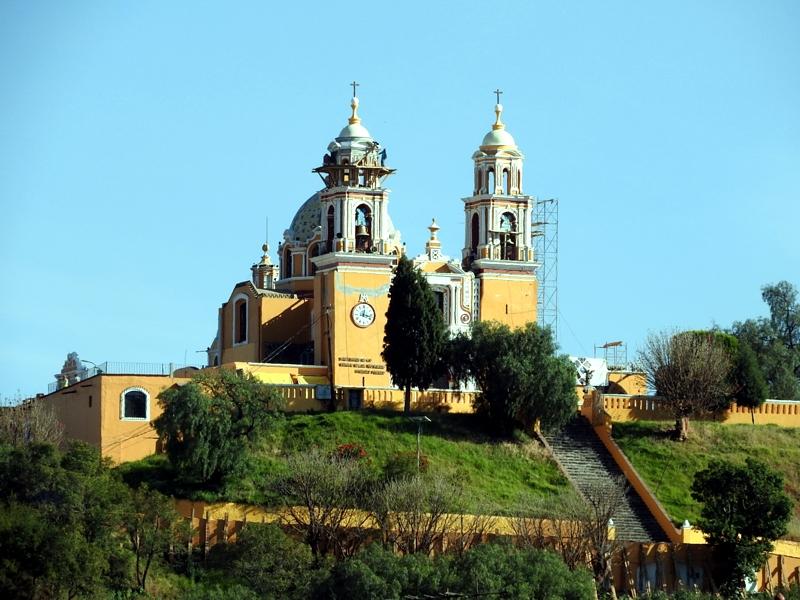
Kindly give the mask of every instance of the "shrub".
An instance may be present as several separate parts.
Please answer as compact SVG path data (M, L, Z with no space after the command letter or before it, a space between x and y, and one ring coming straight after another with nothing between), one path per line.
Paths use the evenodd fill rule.
M367 457L367 454L363 447L357 444L351 443L338 445L335 452L337 458L340 460L359 460Z
M258 525L250 523L239 532L236 543L226 548L225 559L228 564L227 570L257 593L259 598L291 599L308 597L309 576L312 560L312 556L309 547L288 537L277 524Z
M391 481L415 476L419 473L424 473L428 471L429 465L429 458L422 453L419 458L419 465L416 452L407 451L396 453L389 458L385 467L384 472L386 479Z

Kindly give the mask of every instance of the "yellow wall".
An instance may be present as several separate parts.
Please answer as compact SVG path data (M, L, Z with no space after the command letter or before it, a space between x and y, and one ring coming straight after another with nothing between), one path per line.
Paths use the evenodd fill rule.
M332 307L331 315L334 383L336 387L351 388L376 387L388 387L391 382L381 355L388 302L388 288L391 276L390 268L381 270L360 271L354 270L337 270L326 278L327 286L333 285L333 289L328 289ZM352 308L359 303L362 294L375 311L375 320L370 326L362 328L355 325L351 316ZM327 340L323 338L322 345L326 346Z
M473 400L476 394L475 392L463 392L448 390L441 390L431 389L424 391L412 389L411 396L412 411L459 413L471 413ZM364 407L371 408L403 411L404 401L404 392L396 388L385 388L383 389L366 389L364 395Z
M480 277L480 321L495 320L512 327L520 327L530 322L536 322L537 292L537 282L533 276L525 279L501 279L502 275L489 276L485 274Z
M54 392L37 400L51 407L55 412L59 421L65 425L65 438L82 440L99 448L101 444L101 437L100 416L102 400L101 395L101 380L103 376L95 376Z
M151 422L162 413L157 398L161 391L172 385L185 382L190 379L164 376L130 375L99 375L50 394L39 400L53 406L58 418L65 426L65 437L69 439L79 439L100 448L103 455L118 463L141 459L156 452L157 436ZM121 396L123 391L132 387L143 388L149 395L149 420L122 420L121 415Z
M675 418L670 411L662 408L658 398L654 396L603 394L603 403L605 411L613 421L654 420L669 420ZM772 402L768 401L754 411L753 417L755 424L772 424L787 427L800 427L800 403ZM752 423L750 409L733 404L730 410L709 418L713 420L717 420L725 424Z
M609 386L606 393L613 394L643 395L647 394L647 384L645 374L641 372L621 371L610 371L608 377Z
M307 299L272 297L260 297L260 305L261 341L270 343L283 342L295 336L292 343L308 343L311 339L311 330L306 326L310 325L312 301Z

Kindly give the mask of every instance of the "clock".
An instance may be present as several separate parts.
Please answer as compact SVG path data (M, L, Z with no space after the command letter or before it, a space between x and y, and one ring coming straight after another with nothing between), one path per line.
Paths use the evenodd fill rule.
M354 306L351 312L351 317L354 323L359 327L363 328L367 327L373 323L375 319L375 310L371 305L365 302L360 302Z

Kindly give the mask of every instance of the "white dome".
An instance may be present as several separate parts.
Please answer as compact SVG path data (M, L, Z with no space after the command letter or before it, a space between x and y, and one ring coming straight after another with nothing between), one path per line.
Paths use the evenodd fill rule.
M506 129L494 129L486 134L482 142L481 146L517 146L513 137Z
M337 141L341 141L356 138L364 138L371 139L371 136L367 129L359 123L352 123L343 128L337 137Z

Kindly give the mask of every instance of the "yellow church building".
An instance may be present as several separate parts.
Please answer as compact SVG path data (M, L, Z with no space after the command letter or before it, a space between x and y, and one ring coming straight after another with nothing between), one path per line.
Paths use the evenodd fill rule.
M291 410L321 410L332 404L339 408L402 407L402 393L393 386L381 354L393 269L405 248L391 218L386 180L396 172L386 164L386 152L373 138L358 116L359 100L354 95L347 124L328 146L321 165L313 169L325 186L300 205L278 248L279 265L272 263L266 243L260 261L252 266L250 279L236 284L218 311L216 336L208 349L208 368L221 367L244 370L280 388ZM477 320L493 320L517 327L536 320L537 293L536 264L531 242L534 198L523 193L523 154L501 120L503 107L497 103L494 123L472 156L474 164L472 195L463 199L465 229L461 256L453 259L443 254L435 220L428 227L430 235L423 252L412 259L430 283L451 333L465 331ZM93 442L116 462L137 459L157 451L157 438L150 424L160 413L157 397L164 388L190 380L192 369L150 371L124 366L85 370L76 355L70 355L51 392L43 398L54 406L67 428L67 436ZM470 411L473 389L451 389L445 381L439 388L414 393L412 405L416 410L437 409L458 412Z
M391 275L404 246L390 216L389 192L384 183L396 171L385 163L386 154L358 117L359 99L353 96L348 123L328 146L321 165L312 170L323 178L324 186L301 205L278 246L279 266L271 263L266 244L261 261L252 266L252 279L235 285L228 300L220 307L217 334L209 349L209 367L233 363L262 364L310 364L326 366L325 384L331 384L339 400L352 407L362 406L369 390L392 388L381 354ZM451 333L462 331L478 320L495 320L517 327L536 319L537 281L531 234L534 198L523 193L523 156L501 119L503 106L495 105L495 122L474 154L473 195L463 199L465 225L463 250L458 260L443 255L435 221L429 226L430 236L423 253L412 260L429 281ZM281 381L281 374L272 369L264 378Z

